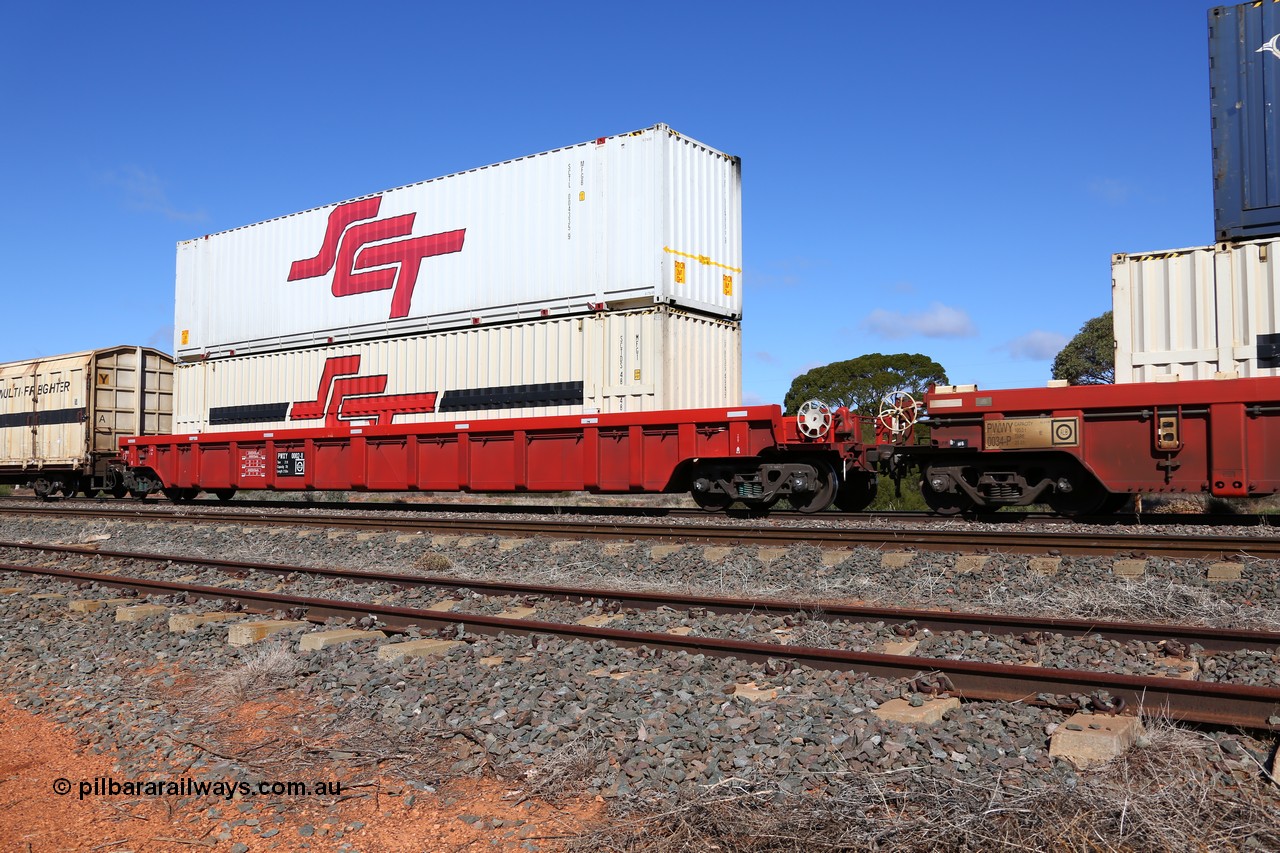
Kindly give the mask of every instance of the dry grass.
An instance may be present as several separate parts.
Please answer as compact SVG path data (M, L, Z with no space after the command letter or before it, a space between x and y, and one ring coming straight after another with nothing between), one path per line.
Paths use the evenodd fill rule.
M525 771L522 782L532 793L545 800L555 801L580 794L585 780L594 773L598 765L608 757L608 745L595 730L586 730L578 733L575 738L538 759L537 763Z
M245 701L279 688L289 686L299 667L298 658L287 648L279 643L260 648L254 657L240 665L219 674L212 679L207 689L207 696L216 701Z
M1209 625L1213 626L1280 630L1280 609L1256 607L1245 609L1220 598L1215 590L1204 586L1195 586L1156 576L1144 576L1136 579L1119 579L1114 582L1085 585L1067 584L1048 586L1036 592L1022 591L1015 594L1005 585L995 584L988 589L985 605L995 612L1014 612L1070 618Z
M453 571L453 565L450 559L444 555L434 551L423 551L414 561L415 567L425 572L433 574L441 574Z
M1225 791L1211 765L1219 757L1217 745L1206 737L1157 721L1148 723L1149 736L1129 754L1090 772L1034 788L992 781L980 783L920 778L909 772L872 774L858 771L836 782L825 796L787 794L764 778L738 779L710 790L700 799L659 814L636 813L616 823L606 835L580 840L579 849L607 849L654 853L692 850L747 851L872 850L878 851L963 850L1182 851L1280 849L1280 808L1270 784L1251 777Z

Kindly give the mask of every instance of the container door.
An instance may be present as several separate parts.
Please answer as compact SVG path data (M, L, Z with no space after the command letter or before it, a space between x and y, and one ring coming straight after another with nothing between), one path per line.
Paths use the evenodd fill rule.
M652 311L602 315L605 330L604 341L604 353L603 412L647 411L654 409L655 390L653 357L656 347L656 336L660 329L661 316Z
M77 464L84 457L86 442L87 399L86 394L87 380L86 372L92 361L82 357L68 357L35 364L31 395L33 460L40 466Z
M172 363L162 354L141 348L122 348L98 353L93 366L92 383L92 449L100 454L117 452L120 437L167 433L172 431Z

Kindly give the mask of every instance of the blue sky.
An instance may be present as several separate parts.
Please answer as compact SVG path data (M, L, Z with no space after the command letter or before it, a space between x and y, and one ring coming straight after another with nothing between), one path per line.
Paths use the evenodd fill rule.
M909 3L530 3L20 4L7 10L0 61L0 190L0 247L5 258L0 362L127 342L171 349L176 242L484 164L660 123L743 159L744 191L744 397L749 402L781 402L793 377L811 367L871 352L921 352L942 363L952 381L1000 388L1044 384L1055 352L1086 320L1110 308L1110 254L1212 243L1206 3L1195 0L966 4L921 0Z

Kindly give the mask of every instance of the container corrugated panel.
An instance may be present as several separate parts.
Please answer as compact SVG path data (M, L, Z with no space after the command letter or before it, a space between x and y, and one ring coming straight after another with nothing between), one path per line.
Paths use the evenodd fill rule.
M1218 240L1231 241L1280 235L1280 118L1275 107L1280 94L1280 4L1274 0L1210 9L1209 13L1211 108L1215 211L1215 229Z
M1202 379L1275 375L1280 367L1280 307L1277 303L1277 256L1280 240L1259 240L1155 253L1113 256L1113 317L1116 330L1116 383L1145 382L1171 378Z
M492 324L655 304L671 304L732 320L742 317L740 161L661 126L517 159L181 243L178 247L174 351L184 360L412 334L478 324Z
M179 364L176 373L178 404L176 427L179 432L249 431L305 427L429 422L582 413L643 411L740 405L741 392L741 323L664 307L537 320Z
M169 356L146 347L116 347L0 365L0 470L90 469L96 455L115 455L120 436L172 432L173 386L173 361Z

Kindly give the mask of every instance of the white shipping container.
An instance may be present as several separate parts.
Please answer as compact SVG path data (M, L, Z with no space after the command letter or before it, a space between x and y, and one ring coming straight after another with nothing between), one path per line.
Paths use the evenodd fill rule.
M116 347L0 365L0 477L13 483L15 475L52 469L102 474L94 467L117 452L120 436L172 432L173 363L169 356L152 349L139 347Z
M1141 254L1113 255L1113 314L1116 344L1116 383L1128 383L1178 379L1205 379L1275 375L1280 366L1280 305L1277 301L1277 264L1280 240L1268 239Z
M182 361L438 330L663 303L676 305L731 319L742 317L740 161L661 126L516 159L178 244L174 351Z
M548 415L737 406L741 396L741 323L661 307L547 319L210 360L177 365L177 430L183 433L391 424Z

